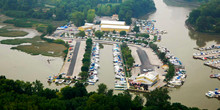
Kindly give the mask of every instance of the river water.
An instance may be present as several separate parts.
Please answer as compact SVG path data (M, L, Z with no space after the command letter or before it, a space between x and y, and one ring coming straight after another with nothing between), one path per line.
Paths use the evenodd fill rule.
M47 82L47 78L52 75L55 74L59 73L60 69L62 66L63 62L63 58L55 57L50 57L39 55L35 56L22 52L15 50L13 50L9 49L13 46L9 45L0 44L0 75L4 75L9 79L19 80L28 81L32 82L36 80L40 80L44 85L44 87L53 88L59 88L61 87L57 87L55 84L49 86ZM23 37L15 37L18 38L31 38L39 34L36 30L30 29L23 29L23 31L25 31L29 33L29 34ZM13 39L11 36L10 38L4 37L0 37L0 40L7 39ZM50 65L47 61L48 59L52 59L54 60L50 62Z
M197 51L193 49L194 47L209 46L215 44L220 43L220 35L212 35L201 33L197 33L190 30L185 26L185 21L191 10L196 7L182 6L183 7L167 4L166 4L161 0L154 0L157 10L157 11L149 16L150 21L152 19L156 20L155 24L158 29L163 30L167 30L168 34L162 36L162 41L157 44L168 48L172 53L180 59L185 66L188 75L186 81L183 86L177 89L171 89L170 95L171 97L171 102L179 102L187 106L192 107L198 107L202 109L207 109L214 110L220 107L220 102L216 99L210 99L205 96L205 93L210 90L214 90L216 88L220 88L220 81L216 79L210 79L209 76L211 73L212 69L208 67L203 65L204 62L199 60L195 60L192 58L192 54ZM213 70L214 73L219 73L219 70Z

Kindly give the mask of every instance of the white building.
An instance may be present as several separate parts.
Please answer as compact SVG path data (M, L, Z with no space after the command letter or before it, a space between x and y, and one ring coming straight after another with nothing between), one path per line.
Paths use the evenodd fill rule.
M113 21L105 20L101 20L101 25L112 25L125 26L125 21Z
M147 72L149 73L142 74L136 77L134 81L133 79L133 82L145 84L149 86L153 86L156 82L157 84L157 82L159 79L159 74L155 72Z

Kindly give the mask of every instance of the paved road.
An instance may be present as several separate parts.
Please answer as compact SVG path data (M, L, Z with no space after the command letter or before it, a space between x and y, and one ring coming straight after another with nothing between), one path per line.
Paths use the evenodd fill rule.
M78 53L80 45L80 41L77 41L75 47L75 49L74 49L71 61L68 71L67 76L72 76L74 69L76 61L76 60Z
M153 71L154 67L150 62L149 58L145 51L143 50L138 47L136 48L138 48L137 51L138 55L140 59L141 63L140 70L141 68L141 73L145 73L143 71L143 69L152 69Z

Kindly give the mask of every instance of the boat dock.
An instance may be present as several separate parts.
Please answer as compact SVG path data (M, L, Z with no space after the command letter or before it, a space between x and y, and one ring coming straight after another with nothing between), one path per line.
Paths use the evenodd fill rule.
M113 50L112 48L113 54L113 61L114 67L115 71L114 69L115 75L115 90L127 90L127 82L123 66L123 60L121 54L121 52L119 44L113 44Z
M220 49L220 45L210 45L212 46L198 48L193 48L200 51L204 51L216 49Z
M220 60L213 60L211 61L205 62L204 65L217 69L219 69L220 71Z
M196 53L193 54L193 58L198 59L204 60L211 59L215 59L220 58L220 51L218 50L211 50L213 51L209 51Z
M220 52L219 48L220 50L220 45L212 45L208 47L196 48L195 49L200 51L201 52L194 53L193 56L194 59L202 59L200 60L215 59L220 58Z

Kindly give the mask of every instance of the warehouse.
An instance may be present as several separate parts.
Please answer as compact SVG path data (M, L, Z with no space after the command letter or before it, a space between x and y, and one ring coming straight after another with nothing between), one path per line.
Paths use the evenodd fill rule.
M125 21L112 21L106 20L102 20L101 23L101 25L112 25L121 26L125 26Z
M78 30L83 31L85 31L89 29L93 29L94 24L90 23L85 23L85 25L78 28Z
M110 25L101 25L101 31L114 31L115 30L117 32L125 31L128 32L130 31L130 26L124 26Z

